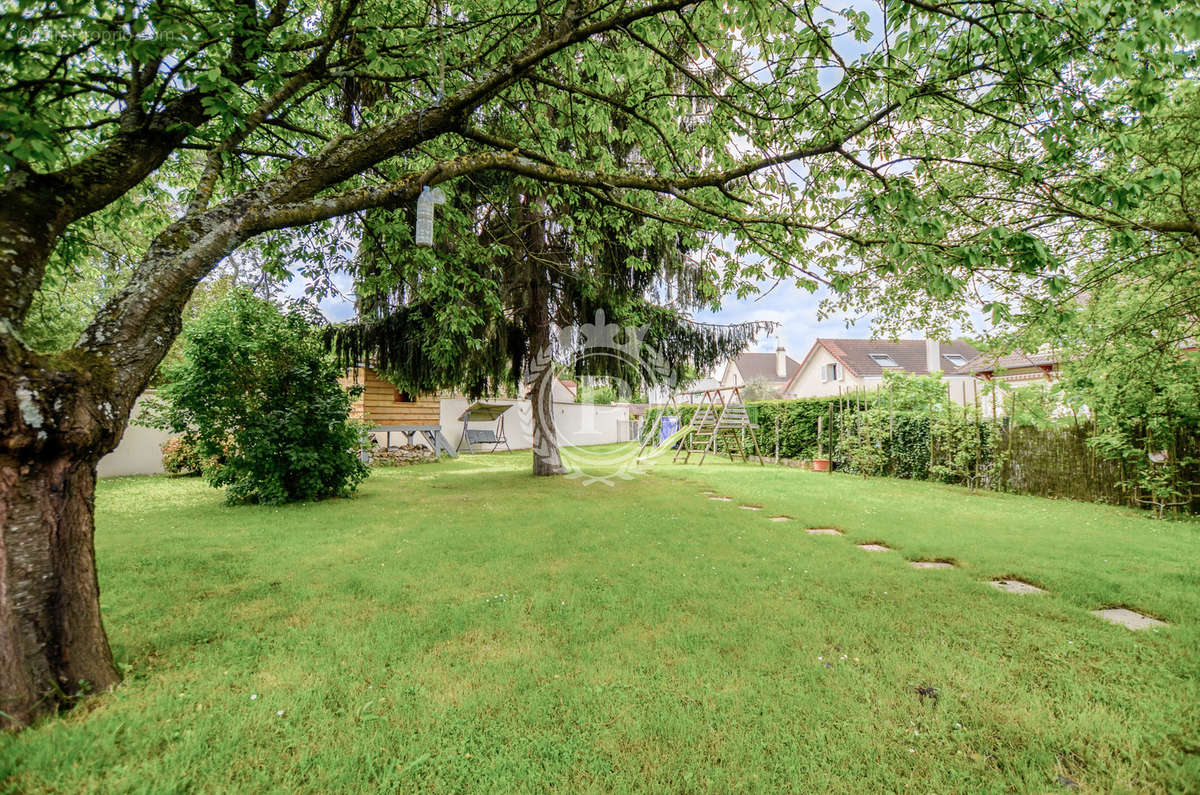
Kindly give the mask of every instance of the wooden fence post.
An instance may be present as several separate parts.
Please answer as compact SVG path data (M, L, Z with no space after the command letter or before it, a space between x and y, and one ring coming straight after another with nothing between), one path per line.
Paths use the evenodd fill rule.
M834 405L831 401L828 405L828 418L829 440L829 445L826 456L829 461L828 471L832 474L833 468L834 434Z
M824 444L824 415L818 416L817 431L817 439L818 445L816 457L817 459L821 459L825 457L823 454Z
M781 421L782 405L778 405L775 414L775 448L774 463L778 464L780 460L780 435Z

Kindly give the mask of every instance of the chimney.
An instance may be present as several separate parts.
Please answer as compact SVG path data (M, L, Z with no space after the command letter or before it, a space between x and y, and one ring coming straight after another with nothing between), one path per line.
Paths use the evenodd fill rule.
M781 339L777 337L776 360L776 378L783 379L787 377L786 357L786 353Z
M940 343L934 339L927 338L925 341L927 372L931 374L936 371L944 371L940 359Z

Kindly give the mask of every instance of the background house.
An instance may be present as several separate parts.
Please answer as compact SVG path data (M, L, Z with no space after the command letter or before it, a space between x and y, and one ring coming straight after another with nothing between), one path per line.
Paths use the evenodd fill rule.
M1037 383L1045 383L1057 380L1060 366L1060 357L1055 353L1048 351L1028 354L1019 352L1001 356L983 354L973 358L963 369L974 376L984 380L997 380L1015 386Z
M963 369L982 382L995 382L1013 390L1025 387L1052 384L1060 378L1060 356L1056 353L1047 350L1033 353L1018 352L1000 356L989 354L983 354L971 360ZM981 401L981 408L986 416L1003 416L1010 411L1012 404L999 390L989 390L990 394ZM1050 410L1050 416L1065 416L1073 412L1085 414L1089 411L1086 406L1077 406L1072 410L1060 405Z
M720 385L724 387L743 386L753 383L761 383L778 396L782 396L786 386L799 369L800 363L787 356L785 348L780 342L774 353L743 353L727 363L720 380Z
M866 339L836 339L818 338L782 391L784 398L832 396L857 389L877 389L882 382L884 372L890 371L919 375L941 372L952 399L961 404L973 401L976 388L973 377L965 368L980 352L964 340L943 343L933 340L904 340L895 342Z

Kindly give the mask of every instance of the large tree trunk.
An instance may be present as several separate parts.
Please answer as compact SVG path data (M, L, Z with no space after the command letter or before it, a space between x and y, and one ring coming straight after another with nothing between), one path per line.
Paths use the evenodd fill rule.
M551 343L552 324L551 315L551 280L548 272L547 241L545 227L545 213L541 211L541 199L525 195L516 207L517 228L524 230L521 241L527 275L525 319L532 359L527 372L533 418L533 475L538 476L562 475L566 472L560 457L553 413L553 386L556 378Z
M76 695L111 688L119 679L101 621L93 541L93 501L96 460L91 457L76 457L63 453L39 461L21 461L9 456L0 461L0 652L0 726L25 726L38 715L68 704Z
M19 727L72 702L78 695L110 688L120 681L101 621L93 539L93 507L97 461L121 438L132 401L113 397L111 371L100 358L77 351L55 357L32 353L12 337L0 336L0 727Z
M13 323L0 315L0 712L0 726L20 727L86 693L108 689L120 681L101 622L93 540L93 506L96 464L119 443L135 401L179 332L181 312L197 282L248 235L238 227L246 202L232 202L196 218L183 218L157 237L127 285L101 310L73 349L53 356L32 352L12 333Z
M544 366L535 366L532 373L530 397L533 419L533 475L538 476L548 476L565 474L566 470L562 464L554 421L553 391L554 371L553 364L548 352L544 349ZM538 356L540 361L543 355Z

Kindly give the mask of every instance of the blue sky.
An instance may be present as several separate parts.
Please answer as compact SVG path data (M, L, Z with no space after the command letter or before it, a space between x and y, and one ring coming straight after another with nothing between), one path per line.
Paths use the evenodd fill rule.
M826 293L825 287L813 294L786 281L776 285L773 281L759 284L761 295L740 299L734 296L726 296L719 312L698 312L694 318L703 322L734 323L755 320L773 321L781 324L775 335L762 335L752 350L773 351L776 346L776 334L781 339L790 356L799 360L818 337L868 337L870 329L869 320L838 313L821 321L818 317L819 304Z

